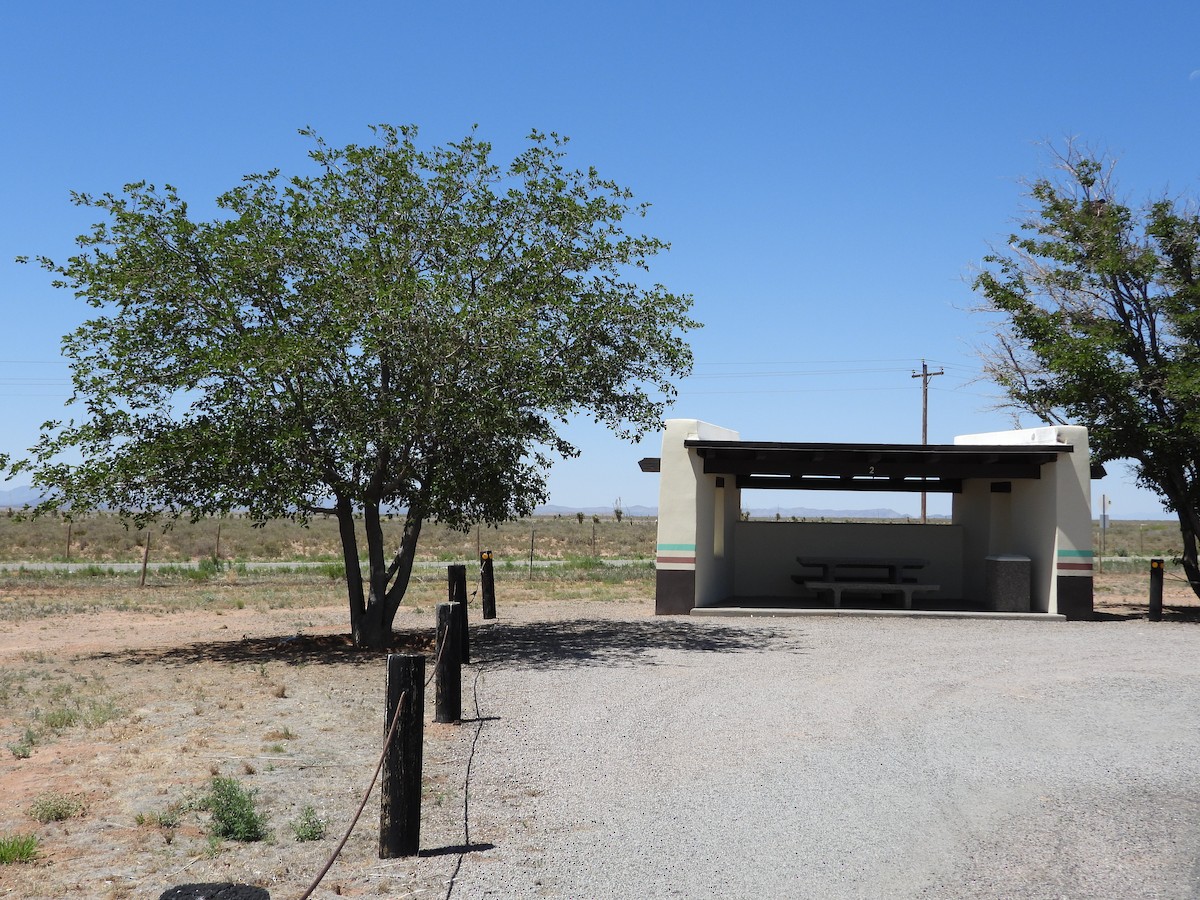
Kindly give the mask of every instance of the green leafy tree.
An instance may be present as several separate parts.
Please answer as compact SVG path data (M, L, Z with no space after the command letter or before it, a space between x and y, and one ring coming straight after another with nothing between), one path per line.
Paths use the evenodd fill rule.
M1100 461L1131 459L1140 485L1157 492L1179 521L1183 542L1182 564L1193 589L1200 595L1197 537L1200 532L1200 220L1194 203L1159 197L1136 209L1115 196L1111 163L1068 145L1056 158L1058 174L1033 181L1028 192L1035 206L1009 241L1008 251L990 255L974 284L989 311L1001 316L995 342L985 353L986 372L1004 389L1012 406L1052 423L1070 421L1088 426L1093 455Z
M353 638L359 646L383 647L408 583L422 523L432 518L461 528L527 515L546 498L545 472L554 458L578 453L559 431L568 418L581 412L631 438L658 427L676 379L691 371L689 298L637 282L664 242L624 228L646 211L627 190L595 172L565 167L566 138L534 132L524 150L504 166L491 161L491 146L473 135L433 149L418 149L415 128L379 126L369 145L333 148L307 129L313 171L289 179L276 170L251 176L217 199L217 218L195 219L175 188L130 183L121 194L73 195L74 202L104 214L65 263L39 258L54 280L99 311L62 342L73 369L75 418L47 424L29 457L11 466L54 494L40 509L112 507L135 520L221 514L243 508L258 520L332 513L340 524ZM380 510L404 508L402 534L387 544ZM361 569L356 519L365 534L367 571Z

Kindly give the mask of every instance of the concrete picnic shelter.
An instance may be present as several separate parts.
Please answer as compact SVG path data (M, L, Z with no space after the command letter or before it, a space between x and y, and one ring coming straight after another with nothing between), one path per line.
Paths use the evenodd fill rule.
M1093 597L1090 463L1086 428L1058 426L958 436L948 445L760 442L742 441L736 431L692 419L672 419L665 423L661 457L641 460L641 470L661 474L656 563L656 614L675 615L724 608L747 608L760 615L772 610L851 608L954 611L1001 611L1077 619L1091 618ZM943 492L953 494L950 524L838 522L742 521L741 490L745 489Z

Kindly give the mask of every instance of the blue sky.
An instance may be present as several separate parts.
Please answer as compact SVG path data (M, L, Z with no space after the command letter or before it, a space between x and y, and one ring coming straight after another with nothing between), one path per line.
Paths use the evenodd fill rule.
M1075 136L1118 157L1120 186L1135 201L1160 192L1200 195L1195 152L1200 136L1200 5L1172 0L1141 6L1113 2L745 3L344 3L11 3L0 18L0 271L0 452L21 453L70 392L59 339L86 316L82 303L50 287L43 271L11 262L20 253L66 257L91 217L69 205L68 191L102 192L139 179L176 184L197 212L249 171L303 169L307 145L295 131L310 124L334 144L366 140L371 122L417 123L430 144L461 137L473 124L507 156L533 127L572 136L572 162L596 167L654 205L645 228L674 244L654 269L655 279L694 296L696 374L685 382L671 416L708 419L753 440L919 442L921 418L920 361L947 373L930 381L929 441L1012 426L979 373L974 347L987 337L988 322L971 311L970 274L992 242L1003 242L1022 204L1020 179L1045 170L1044 142ZM635 448L582 421L569 429L584 455L554 467L551 502L563 505L657 504L657 478L638 472L636 459L658 453L657 435ZM753 499L751 505L919 508L917 495L790 494ZM1108 494L1116 518L1161 516L1160 506L1118 465L1094 492ZM931 512L949 512L949 498L931 497Z

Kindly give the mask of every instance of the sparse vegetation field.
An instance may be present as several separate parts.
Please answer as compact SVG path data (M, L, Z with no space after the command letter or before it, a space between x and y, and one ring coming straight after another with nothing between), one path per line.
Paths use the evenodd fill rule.
M608 559L653 559L657 519L623 516L620 522L611 516L604 517L546 516L461 532L437 523L428 523L421 534L417 559L427 561L468 562L477 560L479 550L492 550L498 559L528 559L532 543L535 558L548 559L597 556ZM150 556L153 561L186 563L215 558L225 561L341 562L342 553L335 519L318 516L305 526L286 520L268 522L260 528L247 518L204 519L196 523L180 521L167 528L148 528L151 543ZM102 512L79 516L68 522L57 516L25 520L12 511L0 511L0 562L31 562L68 561L100 564L141 562L147 532L127 528L117 517ZM403 523L402 517L385 520L385 536L398 543Z

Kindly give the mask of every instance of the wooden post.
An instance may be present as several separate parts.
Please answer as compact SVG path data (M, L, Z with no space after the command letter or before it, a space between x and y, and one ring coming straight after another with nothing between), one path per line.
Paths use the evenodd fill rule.
M386 705L385 734L390 733L391 739L387 746L382 774L379 858L391 858L416 855L419 851L425 657L419 654L389 654L387 660Z
M220 550L221 528L222 524L220 520L218 520L217 527L215 544L214 555L214 561L220 561Z
M536 530L531 530L529 563L528 580L532 580L534 557L534 546Z
M436 606L435 692L435 722L442 723L460 722L461 718L461 651L459 645L460 626L458 619L458 603L443 603Z
M65 555L67 563L70 563L71 553L72 522L68 521L67 525L66 542L66 550Z
M1160 558L1152 558L1151 563L1149 601L1149 620L1153 622L1162 621L1162 605L1164 572L1163 568L1164 560Z
M148 559L150 548L151 532L147 528L139 585L140 588L145 586L148 563Z
M496 607L492 550L480 552L480 573L482 613L485 620L497 618Z
M466 575L466 565L450 565L448 569L449 593L449 602L459 604L456 611L459 623L459 644L461 652L460 657L461 662L466 663L470 662L469 632L467 610Z

